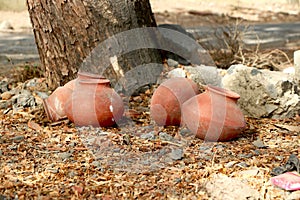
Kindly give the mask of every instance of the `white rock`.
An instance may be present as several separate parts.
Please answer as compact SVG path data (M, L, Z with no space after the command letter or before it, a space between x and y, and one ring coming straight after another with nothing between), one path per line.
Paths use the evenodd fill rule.
M221 87L221 82L222 78L219 72L216 67L210 66L201 65L199 66L194 66L196 67L188 66L184 67L185 70L187 74L187 77L191 79L196 83L206 85L211 85Z
M257 118L263 117L280 118L289 118L294 116L300 109L300 94L299 87L293 80L293 76L282 72L265 70L259 70L259 69L242 65L233 65L227 70L227 74L223 77L222 82L224 88L231 90L241 95L241 97L238 103L245 115Z
M177 68L173 70L171 70L168 74L168 78L182 77L185 78L186 76L186 75L185 71L181 68Z

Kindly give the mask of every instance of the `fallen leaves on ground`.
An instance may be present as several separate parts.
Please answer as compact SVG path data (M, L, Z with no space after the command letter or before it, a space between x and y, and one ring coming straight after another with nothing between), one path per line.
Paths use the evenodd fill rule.
M238 139L228 142L206 142L196 138L184 127L157 127L149 118L149 102L153 90L149 89L144 94L130 99L127 114L119 127L100 129L89 127L77 128L66 120L56 123L50 123L44 118L40 118L40 111L37 117L30 109L17 112L19 113L0 114L0 194L10 198L27 199L33 198L48 199L98 199L141 199L209 199L217 195L210 190L212 184L216 184L221 181L216 180L217 175L225 177L225 180L234 178L235 182L241 181L256 191L258 196L263 199L281 199L288 198L291 193L275 187L270 183L270 173L273 168L284 163L292 153L298 155L300 150L299 143L298 121L293 119L282 120L264 119L253 119L247 118L247 129ZM224 184L224 190L218 185L218 195L226 193Z

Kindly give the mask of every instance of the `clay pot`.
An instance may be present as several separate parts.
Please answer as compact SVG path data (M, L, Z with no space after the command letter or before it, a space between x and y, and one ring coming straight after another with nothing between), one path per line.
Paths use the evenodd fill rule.
M72 94L72 90L70 88L64 87L58 87L48 98L44 99L43 100L43 106L47 116L49 120L54 121L54 122L64 118L66 117L65 110L65 104L66 102Z
M99 75L86 72L78 72L78 78L72 80L67 83L62 87L58 87L48 98L44 99L43 98L43 103L44 109L49 120L54 121L54 122L67 117L65 113L65 105L66 103L69 99L74 89L75 85L78 80L83 80L92 79L96 80L101 79L106 79Z
M172 78L166 81L159 86L155 91L151 99L150 114L152 118L158 125L162 126L167 125L165 126L172 125L177 126L181 125L182 121L181 116L181 107L183 103L192 97L199 93L197 85L191 80L184 78L180 78Z
M106 79L87 79L83 80L78 80L75 84L74 90L72 96L66 104L66 113L68 118L78 126L86 126L91 125L95 127L106 127L113 126L122 116L124 112L124 107L123 102L121 98L110 86L110 81Z
M185 123L190 130L199 138L210 141L227 141L232 139L238 137L240 133L244 130L246 125L243 113L241 111L237 105L237 100L241 97L236 93L222 88L211 86L207 86L205 92L194 97L190 99L184 103L182 108L183 118Z

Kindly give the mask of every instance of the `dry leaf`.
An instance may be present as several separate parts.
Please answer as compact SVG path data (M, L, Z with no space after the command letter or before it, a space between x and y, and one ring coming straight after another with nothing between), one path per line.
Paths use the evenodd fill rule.
M38 124L32 121L28 121L28 127L34 130L38 131L42 130L42 127Z
M292 132L300 132L300 126L287 125L279 124L275 124L276 127L283 129L285 129Z

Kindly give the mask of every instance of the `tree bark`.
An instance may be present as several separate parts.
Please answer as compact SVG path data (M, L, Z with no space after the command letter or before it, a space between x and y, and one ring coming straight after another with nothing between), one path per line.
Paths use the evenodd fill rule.
M102 64L98 61L108 57L105 55L96 55L96 59L90 54L97 45L102 45L102 43L110 37L122 32L136 28L157 26L148 0L50 0L27 0L27 4L40 57L41 62L49 87L53 89L76 77L76 74L79 69L96 73L101 73L115 83L123 77L125 73L130 71L136 66L147 63L161 63L160 51L153 49L139 49L118 57L110 57L110 67L104 70L105 66L92 66L93 62L86 62L82 65L83 60L88 57L90 61L97 59L96 65ZM156 77L161 71L159 67L155 67L147 72L154 73ZM114 65L121 67L122 73L117 69ZM106 72L98 70L101 68Z

